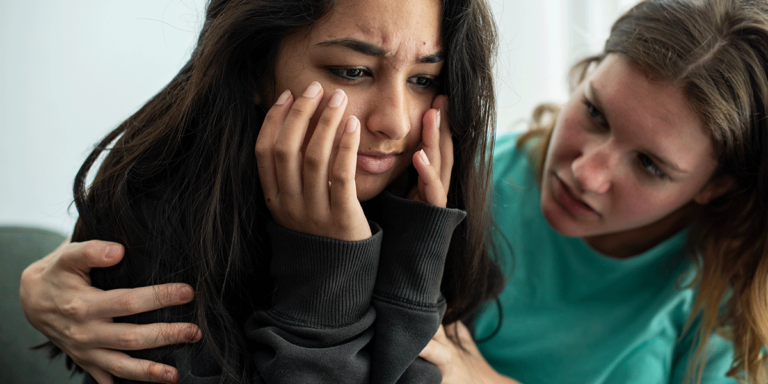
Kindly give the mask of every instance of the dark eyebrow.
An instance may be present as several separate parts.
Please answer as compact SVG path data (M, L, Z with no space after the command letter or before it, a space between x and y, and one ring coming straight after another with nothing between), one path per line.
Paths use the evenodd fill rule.
M347 38L341 38L339 39L334 39L318 43L317 45L323 47L330 47L339 46L370 56L375 56L384 58L387 54L386 50L381 47L359 40ZM433 54L418 58L416 62L429 64L438 63L444 60L444 54L442 51Z
M646 150L645 153L654 160L661 165L679 173L685 174L689 173L689 172L681 168L674 163L659 155L652 151ZM602 113L606 120L608 119L604 108L600 98L599 94L590 80L588 84L589 92L591 99L588 97L586 91L584 96Z

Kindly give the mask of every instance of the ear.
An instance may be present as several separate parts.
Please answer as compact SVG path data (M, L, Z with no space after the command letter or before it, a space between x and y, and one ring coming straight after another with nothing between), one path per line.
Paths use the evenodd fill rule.
M695 195L693 200L698 204L705 205L732 190L735 185L735 180L729 176L719 176L712 180L699 192Z

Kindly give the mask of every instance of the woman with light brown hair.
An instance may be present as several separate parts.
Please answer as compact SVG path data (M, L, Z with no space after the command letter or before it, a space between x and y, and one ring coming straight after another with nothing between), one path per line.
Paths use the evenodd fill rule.
M764 0L652 0L639 3L616 21L602 53L582 60L572 69L573 93L565 106L540 106L534 113L533 130L523 135L498 138L494 158L494 214L501 237L515 252L514 270L497 306L489 306L476 322L474 335L481 340L476 347L462 325L457 331L470 351L468 356L446 340L442 329L421 355L441 367L445 382L504 382L499 373L526 383L721 383L739 381L756 384L768 382L765 347L768 342L768 3ZM445 327L455 335L457 328Z

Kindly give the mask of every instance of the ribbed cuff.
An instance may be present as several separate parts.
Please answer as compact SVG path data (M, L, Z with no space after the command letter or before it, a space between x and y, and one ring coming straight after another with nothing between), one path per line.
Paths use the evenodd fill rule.
M384 233L384 237L375 289L376 294L418 305L435 306L440 298L440 287L445 261L453 232L466 216L465 212L458 209L440 208L424 203L398 198L386 192L379 196L377 202L382 206L379 222Z
M275 280L275 290L271 312L275 316L307 326L322 327L337 327L351 323L359 319L369 308L378 266L382 235L382 230L376 223L368 222L374 235L366 240L349 242L309 235L286 229L270 222L268 228L272 240L273 256L271 267L271 273Z

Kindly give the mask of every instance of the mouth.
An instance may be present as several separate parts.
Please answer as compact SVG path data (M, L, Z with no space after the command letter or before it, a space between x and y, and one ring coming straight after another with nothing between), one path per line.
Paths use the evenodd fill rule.
M559 204L565 208L574 215L579 216L598 216L597 211L588 204L576 196L571 188L559 177L555 174L554 176L556 185L555 186L554 195Z
M357 165L365 171L372 174L381 174L387 172L394 166L396 158L401 153L391 152L386 153L382 152L369 152L367 153L358 153L357 160Z

